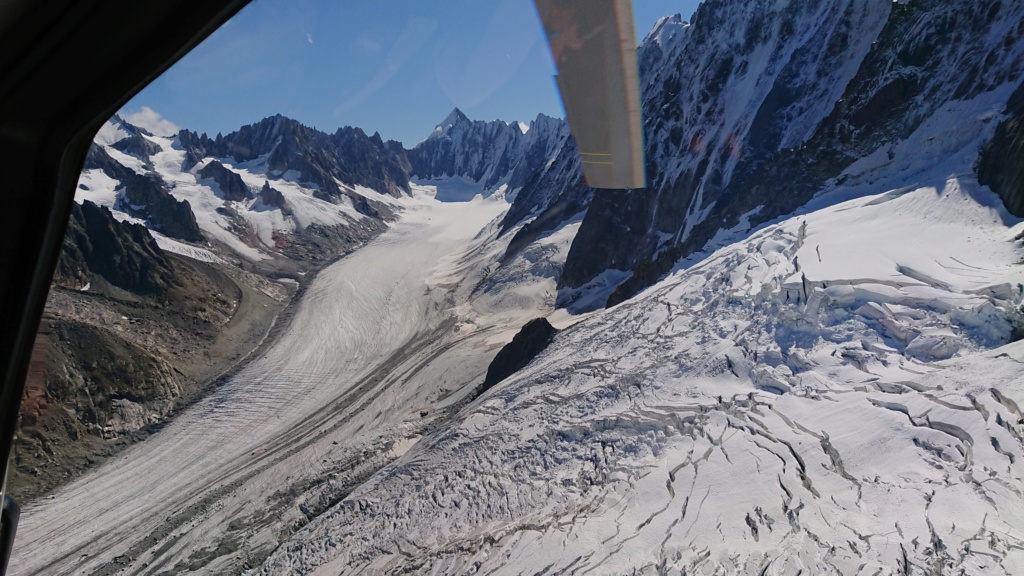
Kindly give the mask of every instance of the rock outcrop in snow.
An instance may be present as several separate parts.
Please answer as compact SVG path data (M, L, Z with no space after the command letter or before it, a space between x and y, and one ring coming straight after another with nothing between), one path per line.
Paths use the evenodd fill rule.
M1000 124L993 139L983 148L978 165L978 173L979 181L998 193L1011 213L1019 217L1024 217L1024 164L1021 160L1024 156L1024 83L1015 92L1007 104L1006 117Z
M480 394L485 392L497 384L525 367L550 344L557 332L547 319L542 317L534 319L524 325L508 344L500 350L488 367L485 379L479 390Z
M243 201L249 199L252 195L249 189L238 174L226 168L218 161L212 160L197 172L197 176L211 180L218 185L219 191L225 200L234 201Z

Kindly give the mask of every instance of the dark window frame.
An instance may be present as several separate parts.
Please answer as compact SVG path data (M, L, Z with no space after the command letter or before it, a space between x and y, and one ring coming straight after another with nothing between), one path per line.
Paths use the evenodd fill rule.
M7 0L0 8L0 171L6 183L0 194L0 375L0 480L6 475L35 334L41 318L73 202L78 177L91 141L101 125L132 97L244 7L250 0L63 0Z

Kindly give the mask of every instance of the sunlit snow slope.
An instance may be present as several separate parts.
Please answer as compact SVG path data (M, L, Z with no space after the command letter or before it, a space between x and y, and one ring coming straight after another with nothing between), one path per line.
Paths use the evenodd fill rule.
M942 110L913 134L856 164L800 213L753 230L722 231L718 249L680 263L676 271L638 297L568 328L529 366L464 409L449 429L431 434L279 548L260 569L261 573L716 574L1018 574L1024 572L1024 376L1024 342L1007 343L1022 336L1023 249L1017 237L1024 228L973 175L972 164L1007 94L1006 88Z

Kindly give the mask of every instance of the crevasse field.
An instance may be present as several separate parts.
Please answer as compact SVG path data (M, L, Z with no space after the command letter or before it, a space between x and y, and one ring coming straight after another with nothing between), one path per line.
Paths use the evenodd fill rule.
M674 274L632 300L566 329L529 367L464 409L450 429L427 437L277 550L260 573L601 573L882 574L919 573L1015 574L1024 570L1024 502L1021 498L1024 425L1019 402L1024 399L1024 342L1000 346L1021 329L1022 249L1014 240L1024 226L1005 212L998 197L976 183L970 168L994 98L986 97L944 111L892 152L851 166L844 185L832 187L799 214L751 232L722 233L721 248L682 263ZM894 170L918 175L913 181L889 179Z

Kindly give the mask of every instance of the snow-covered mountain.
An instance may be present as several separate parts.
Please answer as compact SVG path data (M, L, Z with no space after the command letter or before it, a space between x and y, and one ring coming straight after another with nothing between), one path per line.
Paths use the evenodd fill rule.
M663 18L639 46L650 187L644 190L595 192L584 185L575 146L564 121L539 116L528 129L516 122L471 120L455 108L422 143L409 150L349 127L328 135L279 115L215 138L182 130L175 141L184 154L181 168L190 173L205 158L231 158L240 169L299 184L318 199L350 206L373 221L388 219L395 209L365 188L400 196L408 191L409 180L466 180L470 190L492 191L503 185L513 204L502 222L501 236L509 235L502 259L507 262L532 243L568 225L580 228L557 279L561 305L584 308L622 301L667 273L678 259L703 250L722 228L746 228L794 211L857 159L898 144L949 101L961 101L1017 80L1021 74L1020 7L989 0L975 7L959 3L886 3L848 0L799 6L713 1L703 3L690 24L676 16ZM156 151L153 138L127 126L105 137L107 147L145 161ZM310 222L257 224L230 211L228 220L210 228L231 228L237 238L252 226L287 234ZM155 212L136 210L134 216L154 223L183 220L169 204ZM194 239L198 227L187 224L167 235ZM146 202L128 202L125 207L153 205L153 191ZM265 182L250 182L252 200ZM581 305L581 294L603 293ZM319 224L337 226L335 218Z
M279 115L215 138L184 130L172 137L156 137L115 116L100 130L89 152L77 194L79 200L90 200L111 209L118 218L147 224L163 249L205 259L227 258L274 270L302 270L319 261L331 259L382 231L409 192L408 163L401 145L353 128L342 128L331 136Z
M160 246L272 259L330 229L339 237L364 238L382 229L388 213L402 214L388 233L318 276L279 344L154 440L26 513L25 539L91 555L61 552L22 558L28 572L196 570L278 573L913 574L1015 574L1024 572L1024 377L1024 223L1021 219L1024 5L996 0L763 2L705 0L689 24L678 17L663 18L639 47L650 188L590 191L582 181L575 145L564 122L540 116L530 125L472 121L456 110L423 142L408 152L354 129L328 136L278 116L214 139L187 132L163 140L112 121L97 138L96 166L83 173L81 193L155 229ZM133 177L149 178L166 209L134 204L127 196ZM186 206L203 241L172 240L167 225ZM133 501L119 510L102 502L124 494ZM512 340L491 371L485 363Z
M281 174L295 171L304 183L312 184L325 199L352 195L348 187L358 185L397 197L408 192L408 168L401 145L393 141L384 142L378 133L368 137L360 128L345 127L338 129L332 136L281 115L277 115L244 127L230 134L213 138L186 131L179 132L178 139L181 147L186 151L186 170L206 156L232 158L239 162L248 162L264 157L268 170Z
M1024 5L993 0L977 3L947 2L879 2L860 0L811 3L730 2L717 0L702 3L689 25L677 17L663 19L639 47L650 187L646 190L601 192L590 207L570 252L560 284L566 293L616 269L627 279L610 303L619 302L657 280L679 259L702 249L722 229L764 222L793 211L856 160L904 141L920 124L952 102L964 101L1007 84L1016 86L1024 63L1021 23Z
M475 263L470 270L485 271L476 277L478 290L503 299L498 293L511 282L534 287L523 292L553 291L561 274L568 248L593 194L583 181L578 152L566 121L541 114L528 125L516 122L470 120L456 107L433 131L428 138L408 151L413 176L419 183L439 185L439 198L467 199L476 194L500 194L511 203L497 224L486 229L487 239L475 253Z
M112 209L117 217L147 224L165 249L186 253L210 248L221 257L234 256L250 261L322 259L379 233L398 213L413 181L440 183L443 191L455 186L461 195L490 194L500 189L513 198L522 190L522 198L503 218L501 233L529 224L526 242L519 234L511 253L538 238L541 221L551 230L570 217L581 218L589 197L579 189L578 158L565 121L540 115L528 125L515 122L470 120L456 108L424 141L408 151L394 141L384 142L377 133L367 136L361 129L345 127L330 135L278 114L216 138L185 130L172 137L156 137L116 116L102 128L89 152L79 187L79 200L91 200ZM535 217L554 205L561 209L555 220ZM562 190L562 180L574 179L572 188Z
M524 129L517 123L509 123L498 120L488 122L471 120L456 107L435 129L428 138L411 149L408 154L413 175L423 179L436 179L450 177L460 177L479 183L485 188L492 188L502 182L523 158Z
M434 130L428 137L407 152L413 177L423 181L449 180L455 178L473 184L483 192L492 192L501 186L506 186L505 191L511 198L543 172L548 171L558 155L575 156L575 148L569 135L568 124L564 121L541 114L528 125L517 122L471 120L456 107ZM507 217L504 229L520 223L530 212L520 209Z
M539 116L526 136L523 147L523 159L509 178L509 186L515 195L512 203L501 224L502 233L515 231L504 257L506 261L543 234L551 232L563 226L568 222L580 219L590 200L590 191L584 184L580 167L578 150L565 121Z

